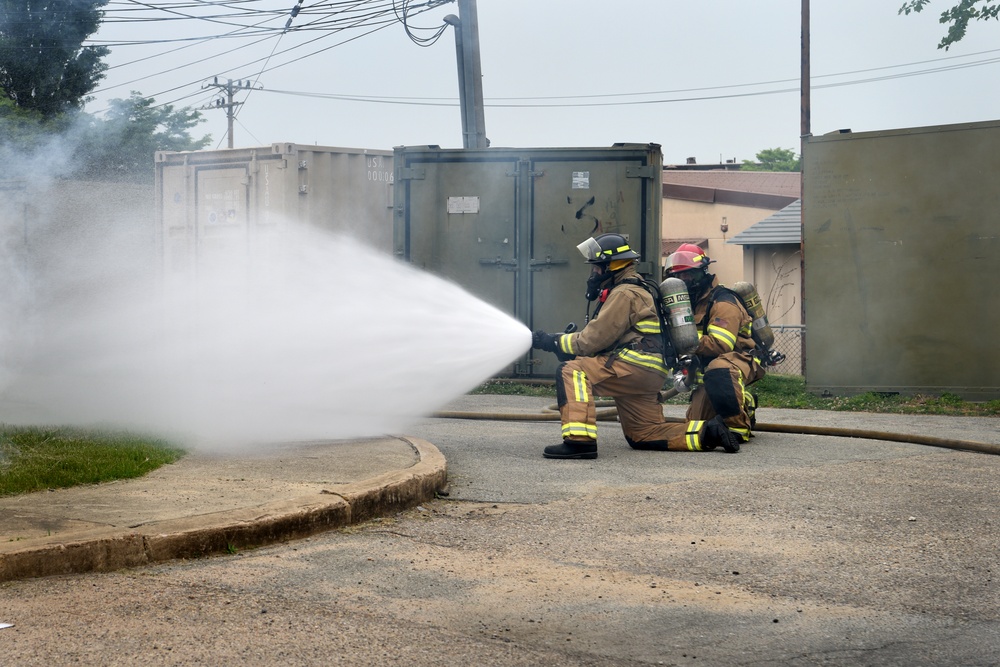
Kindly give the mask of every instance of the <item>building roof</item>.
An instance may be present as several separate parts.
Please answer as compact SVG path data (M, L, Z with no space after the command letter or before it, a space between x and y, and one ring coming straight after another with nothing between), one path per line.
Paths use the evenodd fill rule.
M801 172L771 172L749 171L717 170L698 171L694 170L673 170L663 169L663 184L672 184L768 194L798 197L800 193Z
M661 240L661 256L666 257L677 251L680 245L687 243L693 244L703 248L707 247L708 239L703 237L698 238L666 238Z
M801 244L801 200L798 199L770 216L746 229L727 241L727 243L740 245Z
M701 171L664 169L662 179L663 197L668 198L711 203L722 203L778 210L799 198L801 191L801 174L797 172L764 172L717 170Z

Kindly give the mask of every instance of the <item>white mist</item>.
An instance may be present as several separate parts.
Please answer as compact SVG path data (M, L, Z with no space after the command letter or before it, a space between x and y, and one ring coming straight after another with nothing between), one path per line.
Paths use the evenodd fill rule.
M404 432L409 425L506 367L530 347L530 331L516 320L451 283L417 270L349 238L291 226L252 256L244 242L203 262L196 274L178 275L149 269L158 263L145 235L109 233L89 236L89 243L49 244L58 249L32 261L29 318L3 326L6 366L0 369L0 422L116 426L184 436L188 445L218 450L289 440L354 438ZM5 312L15 312L24 302L0 304Z

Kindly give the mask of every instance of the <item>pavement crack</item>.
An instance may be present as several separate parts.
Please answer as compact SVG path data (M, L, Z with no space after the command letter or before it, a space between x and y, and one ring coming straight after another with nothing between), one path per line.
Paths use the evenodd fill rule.
M419 538L418 536L397 531L387 530L381 529L383 530L371 530L366 532L377 534L388 534L406 538L414 542L431 546L453 549L458 547L460 545L454 544L448 544Z

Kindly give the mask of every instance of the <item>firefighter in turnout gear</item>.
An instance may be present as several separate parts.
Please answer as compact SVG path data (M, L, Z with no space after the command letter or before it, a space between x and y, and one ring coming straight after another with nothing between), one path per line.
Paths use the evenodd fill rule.
M712 261L698 245L683 244L667 258L666 269L669 276L681 279L687 285L694 313L694 321L698 327L699 343L694 353L695 363L691 383L694 387L686 417L689 433L705 420L721 419L743 444L750 439L757 399L747 388L766 374L755 355L756 345L752 336L752 319L738 294L720 285L717 278L706 270Z
M578 248L593 268L587 283L587 299L598 302L594 315L581 331L554 335L540 330L533 331L533 348L556 353L561 361L556 371L557 400L562 424L562 443L546 447L543 454L546 458L592 459L597 457L597 428L595 396L608 396L614 399L625 438L632 447L639 449L709 450L721 446L727 451L738 451L738 439L720 420L699 422L693 433L688 433L690 425L667 423L657 395L671 372L664 360L661 321L653 295L644 286L635 266L638 255L620 234L604 234L581 243Z

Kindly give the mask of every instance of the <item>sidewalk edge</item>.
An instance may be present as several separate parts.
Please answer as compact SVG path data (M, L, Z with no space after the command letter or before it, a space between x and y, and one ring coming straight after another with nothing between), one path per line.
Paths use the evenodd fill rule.
M0 582L55 575L113 571L175 559L192 558L263 546L287 540L298 539L370 520L376 517L405 509L433 498L447 483L447 465L444 457L436 447L427 441L409 436L398 436L416 450L418 461L412 467L342 486L335 491L323 491L320 499L312 495L265 505L147 524L116 534L108 534L61 544L48 544L0 554Z

